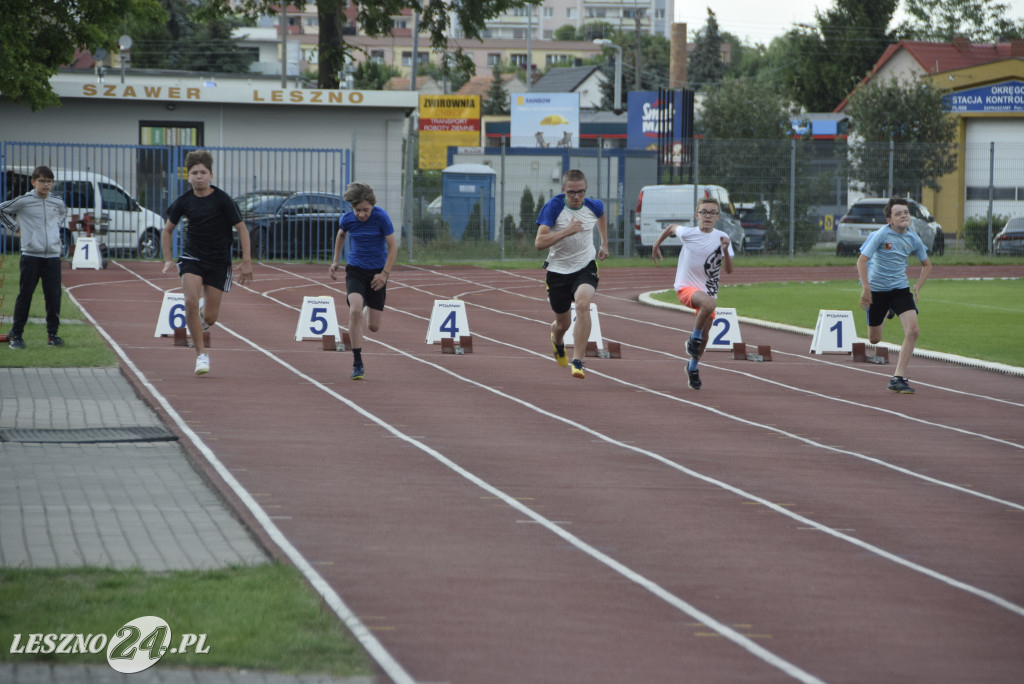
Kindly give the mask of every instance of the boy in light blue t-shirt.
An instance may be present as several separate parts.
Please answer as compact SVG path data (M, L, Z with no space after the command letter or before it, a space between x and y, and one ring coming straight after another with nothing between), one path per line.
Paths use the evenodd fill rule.
M904 330L904 337L895 371L886 389L903 394L914 394L914 389L909 386L905 373L919 335L918 314L916 303L921 288L932 268L925 246L918 235L909 231L911 216L908 201L901 198L891 198L884 208L887 225L871 234L861 248L857 268L862 286L860 305L866 310L869 340L873 344L880 342L886 317L890 310L899 318ZM916 255L923 267L916 283L910 287L906 271L910 254Z

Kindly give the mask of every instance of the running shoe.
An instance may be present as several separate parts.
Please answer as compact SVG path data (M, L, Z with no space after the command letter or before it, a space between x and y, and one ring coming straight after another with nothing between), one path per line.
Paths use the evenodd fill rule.
M914 394L915 390L911 387L906 379L900 376L893 376L889 382L887 388L888 390L902 394Z
M699 369L689 370L687 367L686 372L688 380L688 385L691 389L700 390L702 386L702 384L699 373Z
M691 337L687 339L686 346L686 350L689 356L695 360L699 360L701 353L701 340Z
M886 318L888 319L892 319L895 317L895 313L893 309L891 308L890 308L887 313Z
M579 360L573 359L571 363L571 374L573 378L583 379L585 376L584 363Z
M63 339L56 335L50 335L47 342L48 346L63 347L66 345Z
M9 336L9 349L24 349L26 346L21 336Z
M204 306L202 303L199 308L199 313L201 321L202 330L206 331L210 329L210 324L206 321L204 313Z
M362 380L364 377L364 366L361 364L354 364L353 367L352 374L350 375L350 379L355 380Z
M559 365L564 368L569 366L569 361L566 354L564 344L556 344L554 340L554 334L551 332L551 340L553 348L554 357Z
M210 364L209 355L205 354L199 354L196 359L195 370L195 375L199 376L207 374L210 372Z

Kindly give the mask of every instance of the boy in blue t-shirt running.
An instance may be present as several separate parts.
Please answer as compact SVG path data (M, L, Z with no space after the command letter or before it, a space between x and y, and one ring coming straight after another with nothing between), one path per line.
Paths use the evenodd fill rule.
M918 235L909 231L911 217L908 200L892 197L883 209L888 224L871 234L861 248L856 268L863 288L859 304L866 310L869 339L872 344L880 343L886 317L890 311L899 318L904 330L904 337L894 375L887 386L888 390L904 394L914 394L905 376L907 366L919 336L918 315L916 304L920 289L928 277L932 266L923 243ZM911 289L906 272L910 254L915 254L922 264L920 276Z
M386 297L386 286L397 255L397 242L391 220L384 210L375 206L376 198L372 187L363 183L350 183L342 198L351 205L351 210L342 216L336 237L332 264L329 269L330 278L336 281L336 272L340 266L340 259L347 235L352 237L345 272L347 302L350 309L348 330L353 348L353 369L350 379L363 380L365 367L361 356L364 326L373 333L379 330Z

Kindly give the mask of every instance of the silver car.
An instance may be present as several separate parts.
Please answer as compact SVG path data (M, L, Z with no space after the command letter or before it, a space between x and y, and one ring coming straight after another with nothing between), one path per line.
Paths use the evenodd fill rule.
M1016 216L1009 219L1001 231L993 238L993 253L996 255L1024 255L1024 216Z
M856 201L840 220L836 230L836 255L857 254L867 237L887 223L883 213L889 198L867 198ZM911 215L911 231L919 235L929 254L940 255L944 253L944 235L941 227L924 206L912 199L907 199Z

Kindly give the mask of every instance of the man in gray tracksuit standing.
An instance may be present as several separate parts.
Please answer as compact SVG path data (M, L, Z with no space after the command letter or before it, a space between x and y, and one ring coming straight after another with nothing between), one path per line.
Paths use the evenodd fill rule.
M23 349L25 345L22 336L28 317L32 298L37 285L41 279L45 304L48 345L62 347L65 343L58 335L61 294L61 227L66 221L67 207L60 198L51 196L54 179L53 171L45 166L36 166L31 175L32 191L0 204L0 220L11 229L20 229L21 254L19 291L14 308L13 325L8 336L10 349Z

